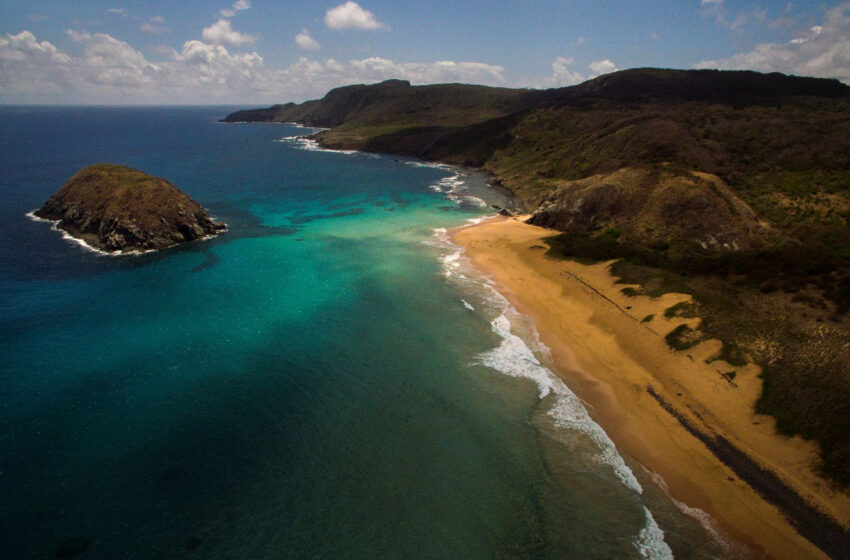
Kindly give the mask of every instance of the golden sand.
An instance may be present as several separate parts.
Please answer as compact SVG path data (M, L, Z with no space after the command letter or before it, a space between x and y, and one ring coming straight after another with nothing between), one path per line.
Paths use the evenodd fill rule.
M590 404L590 414L607 431L619 449L665 480L672 497L709 513L733 538L778 559L827 558L821 551L796 532L776 507L766 502L692 435L648 393L648 386L702 432L723 436L761 465L771 471L803 497L847 527L850 523L850 496L833 490L814 471L818 453L815 444L775 434L773 418L753 413L761 388L758 366L734 367L719 361L705 362L720 350L719 341L706 341L686 351L672 351L663 337L681 323L698 324L699 319L665 318L664 310L691 297L683 294L667 294L658 298L626 296L610 272L610 263L587 265L545 257L545 239L554 233L513 219L497 218L453 232L455 241L464 247L475 265L491 277L517 309L534 320L542 341L549 347L557 373L578 396ZM738 373L732 382L721 374L734 369Z

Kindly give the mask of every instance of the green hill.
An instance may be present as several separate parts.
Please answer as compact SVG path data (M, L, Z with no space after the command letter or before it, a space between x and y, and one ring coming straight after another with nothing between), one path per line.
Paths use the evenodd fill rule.
M717 337L725 342L724 358L733 363L752 359L764 367L764 391L757 409L775 416L782 432L799 433L822 444L824 473L843 483L850 482L850 231L850 88L838 81L742 71L635 69L602 76L573 87L540 91L461 85L414 86L400 81L337 88L318 100L232 114L225 121L294 121L330 129L316 135L322 146L399 154L480 168L517 197L517 204L533 215L530 221L564 233L552 239L552 255L597 259L620 258L614 272L654 293L674 289L694 294L696 305L688 311L705 318L698 336Z

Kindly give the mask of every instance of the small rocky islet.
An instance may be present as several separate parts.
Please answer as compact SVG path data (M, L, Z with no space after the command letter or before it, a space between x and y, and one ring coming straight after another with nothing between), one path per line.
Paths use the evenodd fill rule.
M56 222L56 227L96 249L112 253L124 253L165 249L178 244L201 239L220 233L227 228L225 224L213 221L205 209L167 180L152 176L127 166L115 164L95 164L83 168L72 177L39 209L33 212L34 216Z

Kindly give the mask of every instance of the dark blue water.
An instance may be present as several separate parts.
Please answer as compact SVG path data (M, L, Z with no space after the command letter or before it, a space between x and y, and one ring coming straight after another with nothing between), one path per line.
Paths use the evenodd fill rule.
M489 204L506 204L479 176L390 157L316 151L304 142L280 139L305 132L289 125L225 125L215 122L231 108L58 108L0 107L0 475L0 558L48 558L75 553L81 558L630 558L709 557L722 554L697 521L681 514L630 460L604 454L611 444L595 425L565 425L558 415L580 404L537 363L532 330L468 270L441 230L487 215ZM97 162L122 163L170 180L231 227L216 239L142 256L104 257L63 239L59 231L25 218L82 166Z

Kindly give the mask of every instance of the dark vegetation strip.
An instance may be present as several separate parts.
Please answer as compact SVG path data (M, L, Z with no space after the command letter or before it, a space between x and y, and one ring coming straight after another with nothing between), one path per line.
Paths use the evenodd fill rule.
M764 499L778 508L799 533L832 558L836 560L850 557L850 533L830 517L811 505L770 471L765 469L722 436L711 436L701 431L655 391L650 385L646 391L691 434L703 443L711 451L713 455L735 472L739 478L748 484Z
M850 261L821 247L790 245L766 250L717 253L706 251L686 250L673 251L664 246L656 249L623 242L605 231L598 233L582 231L558 234L547 239L551 249L549 254L554 257L566 257L598 261L616 259L624 259L634 265L663 269L685 277L704 276L725 277L736 276L748 285L764 293L781 290L790 292L800 290L810 283L823 290L823 294L835 304L837 314L841 315L850 309Z
M762 367L763 390L756 411L776 417L778 431L789 436L799 434L818 443L821 449L821 473L841 485L850 485L850 375L840 347L840 333L846 332L846 317L850 307L850 262L819 247L791 245L756 251L718 254L669 248L654 249L627 243L605 231L566 233L547 238L550 247L549 256L595 262L621 258L612 271L626 283L645 284L653 275L662 278L663 291L683 291L691 293L700 306L701 330L709 337L725 341L721 357L733 365L743 365L743 355L733 342L752 345L752 333L768 325L774 341L783 347L781 356L774 361L755 351L755 362ZM806 289L819 291L824 300L831 301L833 311L824 312L825 324L836 331L830 346L817 346L803 323L796 323L794 317L783 318L778 315L767 315L756 306L747 306L746 293L757 297L775 293L797 294L794 299L802 300ZM672 348L684 351L696 341L683 326L665 337ZM732 292L742 294L734 305L719 300ZM671 307L664 315L674 316L682 310ZM822 354L824 349L828 350L826 362Z

